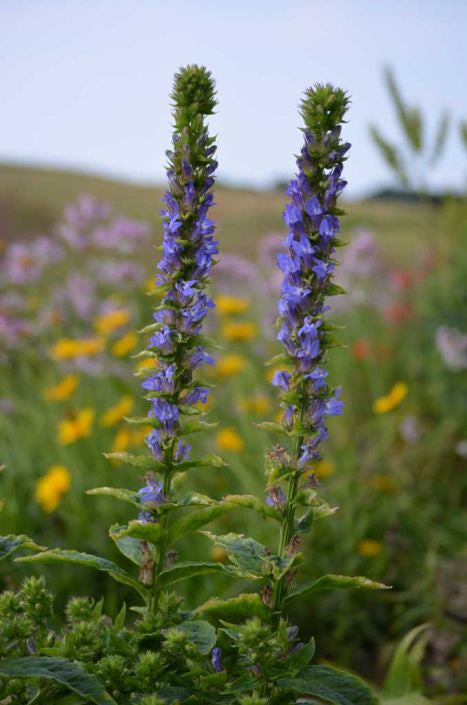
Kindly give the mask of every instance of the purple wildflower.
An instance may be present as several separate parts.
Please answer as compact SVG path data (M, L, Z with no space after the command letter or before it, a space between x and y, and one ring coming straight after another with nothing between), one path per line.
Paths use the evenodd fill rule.
M162 256L156 268L156 280L158 305L152 316L155 321L149 347L157 356L158 366L141 383L151 405L148 416L157 420L156 428L147 436L146 441L154 458L163 464L166 477L171 475L173 465L188 460L190 446L180 439L182 416L187 413L196 414L199 410L187 408L207 401L208 389L194 381L193 373L201 365L214 363L200 342L200 335L206 314L215 305L205 292L218 246L213 236L215 224L208 216L210 207L214 204L212 189L217 164L213 157L216 149L205 125L204 116L212 113L215 106L213 81L207 71L198 67L188 67L176 75L173 97L175 108L175 129L170 150L166 153L169 163L167 171L169 188L163 197L162 217L163 223ZM165 501L160 491L150 484L140 491L144 497L153 496ZM119 231L125 231L125 223L119 223Z
M222 652L220 648L216 647L212 650L211 655L211 662L213 669L217 672L221 672L222 670Z
M323 320L328 307L324 300L331 292L331 279L334 269L335 238L340 228L336 200L346 184L341 178L344 155L349 146L340 141L340 126L334 123L342 121L348 100L343 93L328 86L318 86L309 90L301 108L306 124L305 141L297 160L298 174L290 183L287 193L290 198L283 215L288 232L285 242L286 252L277 256L278 265L284 274L279 305L280 325L277 338L284 346L290 372L277 371L272 382L280 388L284 413L282 423L288 430L299 423L303 440L295 461L300 469L319 456L318 446L327 436L325 417L342 413L343 405L339 398L339 390L334 390L327 385L327 371L320 366L327 348L327 335ZM336 110L327 109L332 102Z

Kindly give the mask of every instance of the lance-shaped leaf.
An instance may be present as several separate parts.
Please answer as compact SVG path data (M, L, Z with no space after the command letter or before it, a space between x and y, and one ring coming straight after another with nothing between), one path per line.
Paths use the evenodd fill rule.
M382 689L383 695L389 698L398 698L413 695L422 689L422 682L421 663L424 657L427 644L427 631L430 626L429 624L423 624L416 627L407 633L397 646L393 655Z
M177 563L171 567L163 571L158 575L157 580L158 586L162 589L168 588L168 586L192 577L216 572L227 574L236 575L235 571L220 563L186 561Z
M215 505L219 504L219 502L206 495L196 492L189 492L183 497L179 503L179 506L208 506Z
M263 602L258 593L244 593L232 598L224 600L217 598L212 598L207 601L196 609L194 613L211 618L221 619L229 621L234 620L243 621L254 616L258 616L263 620L269 620L271 615L271 611Z
M281 514L279 510L274 507L271 507L254 495L249 495L245 494L243 495L228 495L223 499L227 502L233 503L238 506L251 509L259 514L264 518L271 518L281 522Z
M390 587L378 582L373 581L365 577L359 576L333 575L326 575L313 581L306 583L287 596L284 602L286 604L299 597L313 593L337 589L345 589L350 588L363 589L390 589Z
M215 428L220 424L217 422L212 423L197 419L191 418L185 421L181 424L180 435L186 435L203 431Z
M138 539L127 536L116 535L123 527L116 525L112 525L109 530L109 537L113 540L117 547L124 556L134 563L139 566L144 562L145 558L142 550L141 543Z
M289 688L303 695L313 696L319 699L310 701L319 703L324 702L331 705L378 705L378 699L368 685L361 679L351 674L326 666L309 666L304 669L294 678L281 678L276 682L280 687Z
M161 524L157 523L148 523L144 524L137 520L131 520L128 525L121 526L113 530L113 537L118 539L124 537L130 537L151 543L157 546L165 536L165 532Z
M170 528L169 533L169 543L171 544L181 538L190 534L235 508L235 504L226 502L223 502L217 505L208 506L201 509L187 514L174 522Z
M266 572L273 575L276 580L281 578L293 568L303 563L303 553L296 553L294 554L288 554L283 557L274 554L267 557L265 561Z
M4 659L0 661L0 675L9 678L34 678L49 679L59 683L80 696L87 702L91 702L97 705L116 705L115 701L105 690L101 683L92 675L75 663L63 658L55 658L36 656Z
M140 500L137 492L124 488L102 487L87 490L85 494L92 495L113 497L137 507L141 506Z
M197 459L184 462L175 465L175 469L178 471L185 471L192 468L203 467L213 467L217 469L226 466L227 464L220 456L213 454L207 454Z
M261 430L269 432L275 432L280 433L285 435L289 435L287 430L280 424L276 422L264 421L265 422L254 423L255 427Z
M294 676L307 666L313 658L315 651L315 641L313 637L308 642L295 651L286 659L281 667L286 675Z
M164 464L146 455L136 455L126 452L112 452L102 454L108 459L114 459L144 471L152 471L163 472L166 468Z
M230 533L226 535L216 535L204 530L202 533L226 551L233 564L239 568L245 577L261 577L264 575L265 561L269 558L267 548L262 544L249 537L234 533Z
M216 630L209 622L202 620L189 620L176 625L175 630L184 632L187 635L189 640L196 644L203 655L209 654L216 642ZM170 630L163 630L164 634Z
M160 422L158 421L156 417L152 417L146 416L148 417L123 417L126 422L131 425L147 425L154 428L160 428L161 426Z
M4 559L19 549L23 548L28 549L32 549L38 551L43 551L47 548L37 544L29 537L25 535L17 535L11 534L6 536L0 536L0 560Z
M147 592L142 583L128 573L118 565L107 559L97 556L72 550L51 549L36 555L23 557L15 560L22 562L66 563L70 563L90 567L107 573L117 581L132 587L141 595L145 598Z

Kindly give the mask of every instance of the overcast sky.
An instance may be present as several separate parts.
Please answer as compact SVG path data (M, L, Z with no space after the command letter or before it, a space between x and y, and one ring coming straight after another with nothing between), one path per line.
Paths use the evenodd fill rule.
M346 135L354 146L347 170L350 194L357 195L391 180L368 136L368 122L375 121L389 137L398 136L396 122L380 76L384 62L389 62L395 70L405 97L424 107L430 136L441 109L449 107L456 122L467 117L467 0L167 0L0 0L0 87L2 102L0 117L0 159L69 166L137 180L151 181L163 179L165 150L170 138L169 95L173 72L186 63L203 63L214 73L218 87L219 109L211 124L219 135L219 177L230 182L263 186L291 175L300 141L297 107L303 88L314 82L334 82L349 91L353 100ZM460 186L467 178L467 153L461 149L456 123L445 157L432 180L438 186Z

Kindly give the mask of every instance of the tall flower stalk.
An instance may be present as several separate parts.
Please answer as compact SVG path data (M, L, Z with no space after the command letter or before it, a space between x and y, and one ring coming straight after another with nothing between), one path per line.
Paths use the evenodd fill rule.
M153 429L145 440L158 464L158 473L164 480L158 481L153 473L148 473L145 486L139 491L142 508L138 518L143 524L160 522L163 529L167 528L167 512L163 511L164 503L173 501L173 480L177 465L188 460L191 446L183 441L182 417L199 413L198 404L207 402L208 388L195 378L195 370L205 363L212 364L213 360L205 350L205 340L201 335L202 324L208 309L214 306L206 291L213 260L218 251L217 243L213 236L215 225L208 217L208 212L213 203L214 174L216 167L214 138L209 136L204 117L213 113L216 104L214 81L204 67L188 66L176 74L172 96L174 107L174 129L172 150L167 151L169 188L164 196L162 257L157 266L155 295L162 298L152 314L155 322L144 330L153 333L146 353L156 359L157 368L141 383L151 407L148 416L153 419ZM154 587L154 610L157 602L157 576L163 570L167 556L167 541L162 538L159 544L152 579Z
M337 206L337 199L346 184L341 175L349 144L341 140L341 127L348 104L347 95L341 89L319 84L307 90L300 107L304 123L304 142L297 160L298 172L286 191L290 199L282 215L289 231L285 243L288 252L278 255L278 265L284 274L279 305L279 339L285 352L278 358L285 366L274 373L273 382L280 390L281 405L283 409L282 428L291 440L289 448L276 447L270 457L268 502L282 511L278 553L281 560L296 552L301 532L312 523L314 509L310 507L300 522L295 521L297 507L307 501L307 488L309 498L314 495L309 479L303 484L304 474L309 475L314 463L320 459L320 444L327 438L326 417L342 413L343 405L339 398L340 390L331 387L327 381L328 372L324 367L329 347L334 344L331 325L326 322L326 298L341 291L332 281L335 262L333 255L338 244L339 217L343 212ZM286 592L293 578L293 570L274 581L273 609L277 620L282 612ZM286 485L285 493L277 479Z

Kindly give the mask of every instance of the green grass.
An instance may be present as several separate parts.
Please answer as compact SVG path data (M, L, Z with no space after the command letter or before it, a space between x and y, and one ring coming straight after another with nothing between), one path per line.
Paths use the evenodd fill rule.
M163 188L155 184L140 185L76 171L5 164L0 164L0 236L5 241L49 231L59 218L65 204L83 193L89 193L112 204L116 210L130 217L146 220L153 225L157 234L161 232L159 209ZM346 238L355 227L364 227L373 230L390 258L404 265L419 254L420 246L434 245L439 235L438 213L427 205L373 201L358 201L345 204L348 212L343 229ZM258 238L271 231L283 231L281 214L287 196L277 191L257 191L233 188L220 185L216 188L217 207L212 212L219 225L219 237L223 251L240 252L249 256L255 252Z

